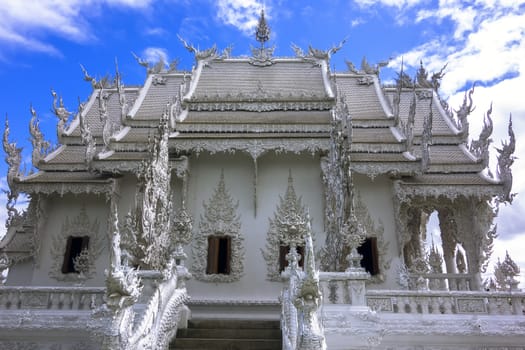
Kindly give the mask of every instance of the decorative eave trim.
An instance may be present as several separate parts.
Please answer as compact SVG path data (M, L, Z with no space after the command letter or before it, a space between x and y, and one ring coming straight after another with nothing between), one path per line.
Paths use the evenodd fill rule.
M355 172L361 174L366 175L372 179L378 176L383 175L391 176L396 177L402 175L411 175L415 174L419 171L421 167L419 162L408 162L404 163L400 162L351 162L350 169Z
M192 75L192 77L188 91L182 98L183 109L185 106L186 102L190 100L194 94L195 90L200 79L201 74L203 68L208 62L204 60L197 60L197 66Z
M280 304L279 300L275 299L251 299L247 300L233 299L196 299L192 298L186 303L190 306L252 306L279 306Z
M93 161L92 165L95 170L102 172L116 174L120 174L129 172L132 173L136 173L138 170L142 160L136 159L138 160L105 160Z
M407 150L404 144L382 143L357 143L353 142L350 149L352 153L401 153Z
M390 105L385 96L380 83L377 75L372 75L375 90L379 100L387 118L394 118L394 115Z
M328 61L326 59L324 60L320 60L319 63L321 67L322 75L325 91L328 97L332 99L335 99L335 95L331 87L330 74Z
M460 136L451 134L449 135L445 135L433 134L432 137L432 141L433 145L458 145L462 143L463 142ZM421 145L421 134L416 134L418 135L414 135L414 145Z
M49 154L43 159L42 160L40 164L43 164L48 162L53 159L59 154L64 151L67 147L67 145L60 145L58 148Z
M18 227L8 228L6 234L0 242L0 252L6 253L9 259L10 265L14 265L18 263L29 259L34 256L34 252L33 245L34 247L33 227L26 224L25 227L31 227L27 233L24 229L18 229Z
M26 183L22 182L17 184L17 188L22 192L29 194L43 194L45 195L58 194L62 196L69 193L77 195L78 194L85 194L106 195L107 199L114 193L118 192L118 184L117 180L109 178L111 179L99 180L84 180L65 182L52 182L44 181L36 183Z
M406 140L406 138L404 134L397 128L393 126L389 126L391 127L389 128L391 132L394 136L398 142L402 142Z
M106 159L113 155L115 152L116 151L109 149L111 150L102 151L96 155L96 158L100 160Z
M187 133L190 132L217 132L226 133L239 132L262 133L283 133L281 132L306 133L329 133L331 126L327 123L323 124L319 123L303 124L281 124L259 123L246 124L232 123L180 123L176 126L178 131Z
M86 171L86 164L82 163L56 163L52 164L46 163L41 163L39 166L39 170L44 171Z
M99 93L99 89L95 90L93 90L93 91L88 100L88 101L85 106L82 110L82 116L86 117L86 115L91 109L96 100ZM67 130L64 131L63 136L70 137L74 130L79 126L80 120L78 113L77 113L71 123L68 127Z
M188 117L189 111L187 108L183 108L185 109L182 109L180 114L176 116L176 123L181 122L182 122Z
M469 164L432 164L432 163L428 166L427 173L477 173L483 170L481 163Z
M106 173L118 174L127 173L135 173L139 170L140 165L144 159L147 159L147 154L144 154L144 158L139 158L132 160L127 159L123 160L119 160L117 159L113 160L93 161L93 168L98 171ZM182 178L182 174L180 169L184 169L184 159L170 159L170 170L175 171L175 173L178 178Z
M121 141L123 137L124 137L128 134L131 129L131 127L129 126L125 126L118 132L111 137L111 141L113 141L117 142Z
M466 145L466 144L463 143L459 145L459 147L467 157L473 161L473 162L478 163L481 161L478 158L472 154Z
M286 99L278 100L273 98L271 99L260 99L252 100L248 98L243 101L231 101L218 99L208 100L196 100L186 101L185 105L189 111L239 111L262 112L266 112L279 110L288 111L305 111L316 110L327 111L332 109L334 105L334 101L328 98L296 99Z
M308 152L312 154L320 152L326 152L331 148L329 144L330 140L326 138L295 138L293 139L214 139L170 139L170 150L176 150L182 152L192 152L198 154L205 151L214 154L220 152L234 153L237 151L246 152L255 159L270 151L275 151L276 153L287 152L298 154L302 152Z
M450 129L455 135L460 135L461 131L457 129L457 125L451 120L447 112L443 109L440 98L434 90L432 90L433 96L432 94L433 100L433 106L436 106L440 113L442 118L447 124Z
M499 195L502 190L502 185L483 185L475 184L471 185L465 184L411 184L405 183L400 180L396 180L394 183L394 192L396 197L399 202L405 202L410 201L413 197L436 198L442 196L454 200L460 197L473 197L482 199Z
M391 119L387 119L383 117L385 116L378 116L377 118L373 119L359 119L353 118L352 120L352 124L353 128L381 128L392 127L394 123L395 122Z
M485 168L478 173L481 178L486 181L492 184L499 185L503 185L503 181L501 181L490 176L488 174L485 170Z
M153 78L156 74L148 74L148 75L143 87L141 88L137 98L133 106L130 110L127 115L127 118L133 119L138 111L138 110L142 104L152 83Z

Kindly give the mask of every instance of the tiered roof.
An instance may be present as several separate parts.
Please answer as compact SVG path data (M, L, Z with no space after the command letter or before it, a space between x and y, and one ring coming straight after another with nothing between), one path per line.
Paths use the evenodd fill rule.
M196 68L191 72L149 68L146 81L142 87L123 87L119 80L114 87L93 83L93 92L69 126L60 136L63 145L38 161L38 174L19 178L18 183L24 191L33 192L33 185L59 181L70 182L73 171L80 180L85 177L105 185L109 174L135 172L140 162L148 157L148 146L163 114L169 114L171 130L169 145L174 162L180 156L202 152L243 151L256 158L265 153L275 151L325 153L329 151L330 133L338 102L345 104L352 121L351 168L356 172L374 176L383 174L394 176L408 186L418 184L457 184L458 175L463 185L484 183L490 193L497 193L500 189L495 180L482 175L486 161L477 157L469 150L465 133L457 118L444 106L435 88L422 85L383 87L376 71L351 69L347 72L329 72L329 58L336 50L321 51L310 48L307 55L298 50L293 58L277 58L272 56L271 49L255 49L253 57L231 57L227 54L219 55L215 48L200 52L191 46L196 58ZM94 141L94 153L87 152L87 132ZM88 130L82 130L82 117Z

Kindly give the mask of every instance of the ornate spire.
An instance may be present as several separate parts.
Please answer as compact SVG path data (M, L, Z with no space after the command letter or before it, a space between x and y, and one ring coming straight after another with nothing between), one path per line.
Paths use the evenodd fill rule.
M255 31L255 37L257 41L261 43L261 46L258 48L251 47L252 55L250 63L257 66L265 66L272 65L273 61L272 56L276 46L270 47L265 47L265 43L269 41L270 35L270 29L266 21L264 14L264 9L261 9L261 15L257 27Z
M265 43L269 40L271 31L266 21L264 13L264 9L262 9L258 24L255 33L256 40L261 43L261 47L264 47Z

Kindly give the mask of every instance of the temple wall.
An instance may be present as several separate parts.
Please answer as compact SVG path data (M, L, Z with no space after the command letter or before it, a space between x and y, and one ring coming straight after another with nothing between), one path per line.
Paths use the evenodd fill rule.
M31 284L37 286L51 286L70 285L76 283L73 281L58 281L50 276L50 271L55 270L54 266L57 266L54 260L59 259L58 265L62 265L66 237L62 237L62 230L67 217L70 223L78 217L83 207L91 224L97 219L99 223L98 227L101 251L95 263L95 269L96 273L94 277L86 280L84 285L89 286L105 286L104 270L109 266L109 262L107 245L107 223L108 205L103 196L87 195L70 195L58 196L54 195L49 197L46 203L45 221L42 226L40 240L41 244L40 251L33 273ZM52 252L53 246L59 244L58 249L63 253L57 258ZM18 275L18 271L12 270L12 276ZM90 242L93 243L94 239L90 237ZM75 232L69 232L71 235Z
M5 285L10 286L28 286L32 285L33 274L34 272L33 262L29 260L29 261L20 262L9 268L9 272L7 280Z
M374 284L367 288L378 289L398 289L399 287L396 280L399 263L399 255L398 240L396 236L396 232L393 201L393 183L387 176L377 176L373 180L364 175L354 174L354 187L356 195L359 195L374 223L375 228L379 229L382 224L383 229L382 233L385 244L384 257L380 257L379 265L381 272L385 277L384 282ZM385 272L381 259L386 259L390 268ZM378 249L381 251L380 243Z
M221 169L224 169L225 186L235 201L239 200L238 214L241 219L241 233L244 238L245 255L244 264L244 275L239 281L230 283L210 283L191 280L188 284L188 290L193 299L234 299L243 300L266 299L276 299L282 287L280 283L266 281L267 266L260 250L265 249L269 220L273 216L279 202L279 196L284 196L287 188L289 171L291 168L295 192L302 197L302 203L309 211L312 218L312 229L315 233L316 245L324 243L323 228L323 211L324 199L319 158L308 155L268 154L258 159L257 191L257 212L255 213L254 161L250 156L241 153L233 154L217 154L212 156L204 154L190 159L190 171L187 209L194 217L194 232L199 229L200 214L203 213L203 202L208 202L219 182ZM192 256L191 250L187 248L187 252L190 257L188 263L191 271Z

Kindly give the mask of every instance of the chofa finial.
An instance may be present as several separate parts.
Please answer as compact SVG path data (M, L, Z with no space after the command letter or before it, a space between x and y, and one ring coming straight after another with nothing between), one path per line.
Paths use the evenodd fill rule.
M264 45L268 40L269 42L270 34L271 30L266 21L264 11L264 7L261 11L260 17L258 23L255 33L256 40L261 43L261 47L264 47Z

